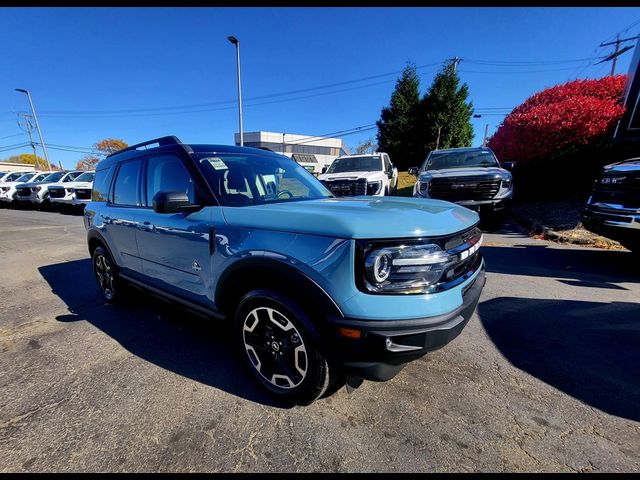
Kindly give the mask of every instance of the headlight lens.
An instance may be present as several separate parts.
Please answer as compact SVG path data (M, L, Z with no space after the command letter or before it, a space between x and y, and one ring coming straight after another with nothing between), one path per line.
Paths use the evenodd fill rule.
M375 181L373 182L368 182L367 187L367 195L375 195L379 193L381 189L382 185L382 181Z
M511 187L512 183L512 179L510 178L506 178L502 180L502 187L507 189Z
M405 294L413 294L430 292L438 282L449 282L460 276L474 257L482 242L482 232L478 229L474 229L462 240L442 242L435 241L422 243L387 246L372 244L365 245L363 253L364 267L364 290L372 293Z
M35 186L35 191L38 192L43 188L41 186L37 186L36 188Z
M420 192L421 194L426 195L427 195L429 187L429 181L423 181L425 182L420 182L419 186Z

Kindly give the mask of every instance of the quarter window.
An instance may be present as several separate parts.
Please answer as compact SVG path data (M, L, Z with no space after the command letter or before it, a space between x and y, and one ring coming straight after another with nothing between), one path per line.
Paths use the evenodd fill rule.
M113 203L117 205L139 206L139 179L141 167L141 160L133 160L133 161L122 163L116 177L114 188L114 199Z

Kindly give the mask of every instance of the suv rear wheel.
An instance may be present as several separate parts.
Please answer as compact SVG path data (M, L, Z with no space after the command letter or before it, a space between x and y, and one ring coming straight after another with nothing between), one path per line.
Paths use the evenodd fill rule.
M337 377L326 355L321 352L320 345L314 340L313 327L306 313L293 301L277 293L265 290L255 290L244 295L240 302L235 315L235 335L240 344L240 350L246 364L256 379L268 390L282 400L302 405L308 405L323 395Z
M98 245L93 252L92 259L93 268L97 283L103 297L108 302L112 302L116 301L121 297L120 286L121 282L119 282L117 268L110 255L104 247Z

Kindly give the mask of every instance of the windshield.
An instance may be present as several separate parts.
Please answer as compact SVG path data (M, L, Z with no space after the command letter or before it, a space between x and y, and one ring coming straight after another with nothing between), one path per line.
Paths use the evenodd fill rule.
M494 155L489 151L484 150L482 151L468 151L432 153L421 171L459 168L478 167L499 167L498 163Z
M33 173L26 173L28 174L24 174L16 179L15 181L18 182L26 182L30 180L35 174Z
M93 172L84 172L75 179L76 182L92 182L94 178L95 173Z
M56 182L60 180L66 173L64 172L56 172L50 174L40 181L45 182ZM40 180L35 180L38 181Z
M361 171L378 171L382 170L382 165L380 156L360 156L356 157L348 157L335 159L327 171L327 173L337 173Z
M64 183L73 181L82 173L80 172L68 172L62 179L61 181Z
M222 153L218 154L202 154L198 156L201 169L217 198L223 206L244 206L271 203L307 200L334 197L331 193L310 173L293 160L270 155Z
M16 179L18 179L23 176L25 176L24 172L15 172L5 176L7 177L3 180L7 182L18 180Z
M42 174L38 174L29 180L29 181L34 182L39 182L41 181L45 178L51 174L49 173L40 173Z

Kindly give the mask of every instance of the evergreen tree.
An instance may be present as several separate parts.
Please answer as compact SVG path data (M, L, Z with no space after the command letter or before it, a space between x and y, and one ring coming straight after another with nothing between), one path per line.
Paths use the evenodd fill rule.
M420 103L417 122L418 137L417 141L422 160L432 150L436 149L464 147L471 146L474 133L470 120L473 114L473 106L471 102L467 103L468 87L465 83L460 86L460 80L456 72L453 61L446 65L436 76L432 84Z
M402 74L396 83L389 106L382 109L381 114L381 119L377 121L378 131L377 138L378 150L388 154L395 166L402 170L417 164L419 158L416 154L416 144L415 140L417 108L420 102L419 81L415 65L409 63L404 69Z

